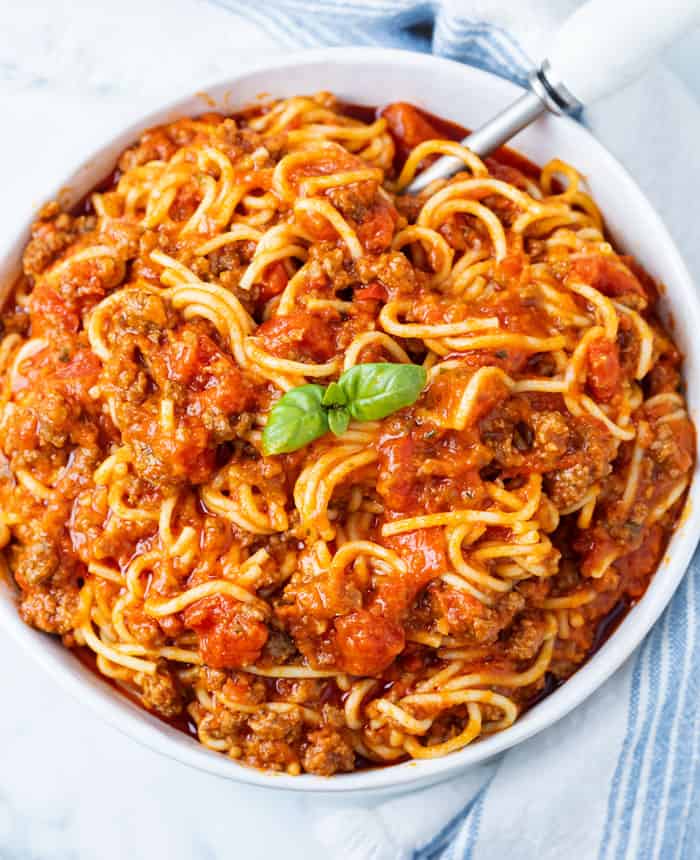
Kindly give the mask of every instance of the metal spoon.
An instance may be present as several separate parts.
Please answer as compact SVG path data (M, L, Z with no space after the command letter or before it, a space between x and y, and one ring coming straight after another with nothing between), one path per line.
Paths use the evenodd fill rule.
M481 158L489 154L547 111L557 114L572 114L596 100L629 84L641 74L660 51L700 20L700 0L590 0L567 19L559 31L549 55L530 76L530 89L503 111L462 140L462 144ZM418 175L406 189L408 193L418 193L435 180L448 178L463 168L464 164L458 157L444 156Z

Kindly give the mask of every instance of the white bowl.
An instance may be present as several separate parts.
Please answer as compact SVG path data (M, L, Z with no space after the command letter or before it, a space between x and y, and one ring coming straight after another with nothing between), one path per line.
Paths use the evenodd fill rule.
M293 777L252 770L211 751L137 707L88 670L56 640L23 625L17 614L13 587L0 582L0 625L69 691L120 730L149 747L182 762L223 777L260 786L311 792L338 792L403 790L440 781L492 756L548 727L584 700L616 670L641 641L669 601L685 571L696 544L700 517L700 482L694 478L684 515L647 593L598 652L572 678L507 729L443 758L407 763L328 778L309 775ZM490 117L519 94L516 86L474 68L426 55L381 49L343 48L300 53L253 68L206 90L207 98L192 95L140 120L99 150L53 191L47 190L47 200L60 194L70 203L79 199L111 171L120 152L150 126L210 109L212 98L223 111L246 105L263 93L281 97L329 89L346 101L377 106L396 100L407 100L443 117L473 128ZM663 223L625 170L583 127L567 119L548 116L518 136L514 146L540 165L556 156L574 164L585 176L616 243L637 258L650 273L667 285L662 307L674 309L674 335L685 356L686 393L692 418L700 427L700 305L691 278ZM0 247L0 284L10 284L18 272L22 246L28 238L28 223L16 239Z

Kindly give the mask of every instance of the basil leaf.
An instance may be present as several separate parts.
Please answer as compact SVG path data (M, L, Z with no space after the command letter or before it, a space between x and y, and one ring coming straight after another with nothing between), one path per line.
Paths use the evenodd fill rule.
M325 390L323 386L315 384L307 384L292 389L283 395L272 408L262 435L263 453L268 454L277 454L295 451L328 432L329 426L326 412L321 405Z
M352 418L361 421L379 420L396 411L415 402L420 394L426 382L427 374L422 366L411 364L381 363L369 363L354 366L340 376L338 383L345 393L348 403L347 407Z
M347 409L343 407L329 410L327 414L329 427L333 434L337 436L341 435L347 430L350 420L350 415Z
M343 406L347 405L347 397L341 386L336 382L331 382L326 389L322 401L322 405L327 407L334 406Z

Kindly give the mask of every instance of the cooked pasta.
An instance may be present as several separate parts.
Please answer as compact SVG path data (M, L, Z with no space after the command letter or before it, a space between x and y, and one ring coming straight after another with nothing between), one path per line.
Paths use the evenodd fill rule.
M56 636L148 709L179 726L191 725L204 746L253 767L328 775L369 765L444 756L512 725L521 713L575 671L595 649L605 629L643 594L680 515L694 459L694 433L682 393L679 352L655 314L657 287L636 262L613 248L580 174L558 159L539 170L506 149L483 161L452 139L460 132L402 102L371 116L324 93L262 104L229 117L212 113L151 129L123 154L111 179L71 213L51 203L41 211L24 254L24 273L5 306L0 351L1 540L25 622ZM412 198L403 192L417 171L443 153L464 159L464 171Z

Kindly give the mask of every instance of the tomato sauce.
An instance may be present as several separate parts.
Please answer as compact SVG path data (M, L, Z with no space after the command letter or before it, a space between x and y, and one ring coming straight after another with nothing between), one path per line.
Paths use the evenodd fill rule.
M578 279L641 315L656 333L654 363L643 393L679 396L681 357L654 316L655 285L633 261L607 250L550 259L543 238L512 235L513 207L495 195L481 200L501 222L508 253L484 275L484 285L460 303L435 284L435 262L418 246L397 252L396 231L416 222L415 202L376 178L334 187L324 196L358 238L351 254L331 220L313 212L298 219L303 249L268 265L248 291L240 285L256 248L253 240L200 253L201 236L182 227L206 202L201 186L218 182L217 169L176 190L162 224L150 230L139 216L112 219L99 237L123 264L117 276L91 258L70 262L70 253L96 244L93 198L88 194L69 215L55 211L40 215L25 256L27 307L6 314L7 327L48 342L12 373L12 405L0 427L8 480L0 481L0 499L22 524L11 559L26 622L55 635L72 634L71 622L83 590L91 592L96 619L108 617L121 591L117 580L91 571L111 567L143 586L144 600L123 609L123 622L149 655L167 646L197 649L197 666L184 684L181 664L164 655L141 684L143 704L180 730L222 740L249 765L327 773L365 767L342 721L346 696L327 671L375 679L363 702L371 736L373 700L385 695L398 700L428 673L445 667L444 649L467 649L461 671L525 671L540 652L554 615L544 602L592 589L591 599L564 618L547 675L508 694L521 712L541 700L595 652L644 593L670 536L683 496L657 521L651 517L694 463L694 432L688 418L667 427L639 407L630 420L647 435L633 501L625 512L622 495L636 443L615 440L596 414L575 414L559 392L516 389L508 377L551 379L563 371L547 349L527 342L566 330L564 355L580 332L549 312L532 287L532 264L550 266L551 291ZM396 360L376 332L393 331L379 311L398 299L408 324L418 327L487 319L513 346L461 349L458 337L434 349L433 338L395 335L395 345L416 365L429 356L438 371L415 402L381 419L363 465L333 486L325 502L331 537L306 509L322 496L323 484L299 501L293 488L337 442L330 434L279 457L259 447L277 384L240 358L241 341L225 310L228 301L253 335L246 344L285 362L335 363L308 375L315 385L328 384L357 335L370 335L371 345L358 362ZM212 115L147 132L95 190L114 192L124 171L210 139L234 161L255 152L268 165L245 174L266 195L280 144L273 135L265 155L243 121L235 125ZM617 338L593 340L579 374L581 391L615 415L634 375L640 338L622 316ZM344 114L370 122L383 115L393 139L382 136L387 172L395 177L411 148L432 137L460 140L468 130L404 103L380 108L343 105ZM535 523L543 560L483 598L479 576L515 576L519 531L507 518L533 488L543 494ZM148 601L165 601L230 574L260 549L266 550L251 579L254 596L201 591L178 611L149 614ZM451 261L470 249L489 256L489 233L461 213L438 229ZM399 520L465 510L508 515L465 530L455 548L452 524L390 529ZM487 159L490 174L523 189L539 179L539 168L506 146ZM306 178L363 167L357 155L332 144L314 168L308 164L286 177L294 189ZM329 562L355 530L401 564L349 561L342 569ZM198 293L185 312L165 291L170 254ZM307 258L309 275L290 311L278 314L274 302ZM119 302L97 335L86 331L91 310L120 286ZM497 369L459 423L454 416L478 370ZM462 710L437 719L428 743L449 739L465 716ZM261 679L252 668L314 669L321 677ZM583 297L561 290L571 316L595 315ZM474 587L453 584L469 554ZM593 493L598 494L592 523L577 513ZM274 226L290 224L294 208L283 200ZM311 720L298 709L263 708L291 702L321 715ZM97 671L89 651L75 648L82 663ZM211 284L220 303L205 304ZM227 695L245 709L227 711ZM170 554L163 548L181 538L183 545ZM130 566L145 556L142 576Z

